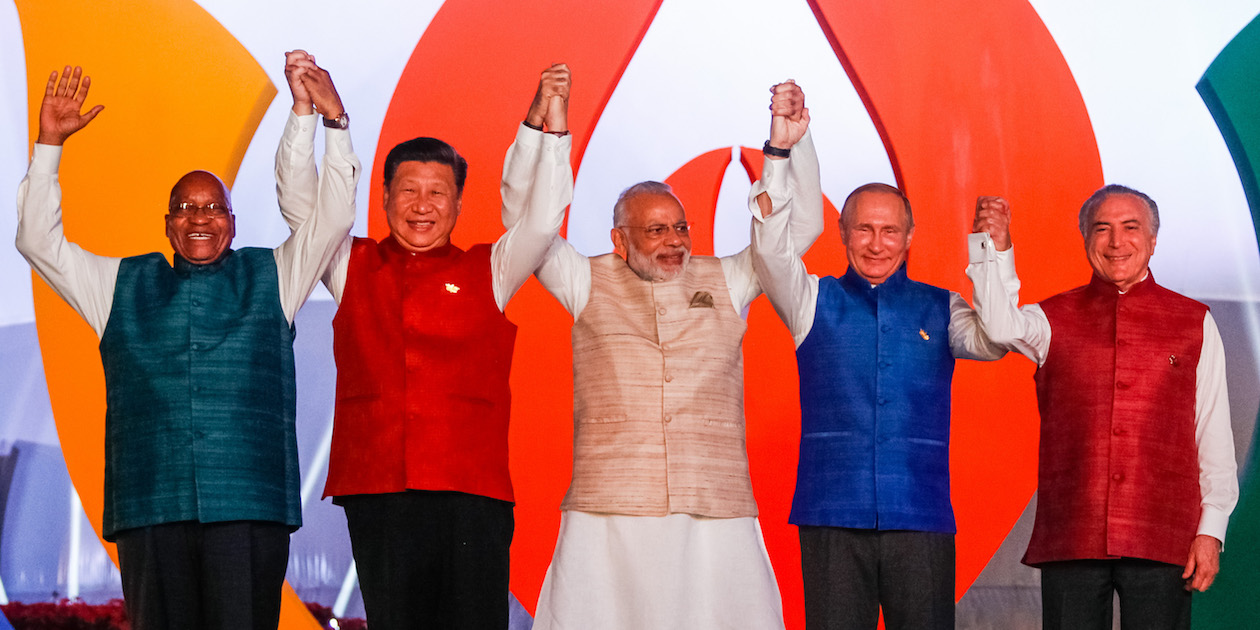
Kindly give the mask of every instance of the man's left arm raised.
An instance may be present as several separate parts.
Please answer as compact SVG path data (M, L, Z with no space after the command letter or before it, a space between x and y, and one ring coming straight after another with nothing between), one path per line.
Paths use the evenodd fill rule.
M542 263L564 220L564 210L571 203L573 191L573 175L570 161L571 141L567 123L567 110L571 81L570 71L565 64L555 64L542 72L538 88L524 123L519 126L517 136L505 160L501 189L503 202L502 215L508 230L493 246L491 256L493 288L497 305L503 311L511 298Z
M322 172L318 173L318 182L313 211L304 219L298 211L293 220L286 216L293 231L289 238L274 251L280 280L280 299L287 318L291 322L334 256L342 247L355 220L355 192L362 167L353 150L348 129L334 126L326 130ZM302 59L296 63L300 68L300 85L315 110L328 120L338 120L346 111L327 71L315 65L313 59ZM297 111L299 96L295 89L295 115ZM294 197L293 204L310 203Z

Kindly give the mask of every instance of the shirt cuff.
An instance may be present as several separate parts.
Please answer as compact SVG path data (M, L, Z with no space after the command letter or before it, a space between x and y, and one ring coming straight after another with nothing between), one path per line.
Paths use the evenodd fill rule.
M748 197L748 206L755 220L764 223L767 218L781 213L791 198L791 192L788 182L787 172L791 158L777 160L763 159L763 169L761 178L753 184ZM769 216L763 216L756 200L761 193L768 193L772 206L772 210Z
M1229 514L1214 507L1205 505L1202 508L1199 525L1197 533L1201 535L1209 535L1224 543L1229 519Z
M312 132L318 123L319 115L314 113L306 115L298 115L290 109L287 125L293 126L299 131L308 133Z
M29 173L45 175L57 175L63 146L42 144L36 143L34 146L30 166L27 168Z
M563 162L567 160L571 147L573 134L558 135L544 132L537 132L529 128L522 124L521 129L526 130L539 137L540 137L543 150L552 153L557 162ZM528 142L529 144L536 145L539 141L531 138ZM518 142L520 141L523 134L518 130Z
M353 148L350 133L348 129L334 128L325 128L325 154L330 155L345 156L353 153Z
M986 231L968 234L968 256L970 264L992 262L997 260L997 252L990 236Z
M522 123L518 125L515 141L519 146L538 147L545 141L546 136L556 137L542 131L534 129Z

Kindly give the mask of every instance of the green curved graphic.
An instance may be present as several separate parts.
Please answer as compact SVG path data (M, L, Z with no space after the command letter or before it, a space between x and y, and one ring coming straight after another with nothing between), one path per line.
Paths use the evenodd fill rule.
M1260 225L1260 133L1260 18L1256 18L1235 37L1212 63L1196 87L1220 130L1238 170L1254 226ZM1221 572L1214 586L1206 593L1196 596L1193 606L1193 625L1197 630L1216 629L1260 628L1260 546L1254 543L1260 539L1260 457L1257 431L1249 450L1250 455L1242 468L1241 498L1229 524L1227 552L1222 555Z

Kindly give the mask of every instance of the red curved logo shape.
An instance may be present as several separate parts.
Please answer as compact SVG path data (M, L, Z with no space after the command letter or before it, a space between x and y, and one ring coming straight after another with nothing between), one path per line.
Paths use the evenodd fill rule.
M899 185L915 200L917 230L909 271L916 279L970 294L962 273L975 196L1005 194L1020 214L1018 240L1026 301L1033 301L1088 277L1073 221L1078 203L1103 183L1099 154L1084 103L1062 55L1032 7L1023 0L969 0L961 2L850 0L812 0L809 5L861 97L884 142ZM571 115L575 172L603 109L660 5L659 0L640 0L598 5L572 0L528 2L449 0L435 16L404 70L382 128L374 171L369 233L378 238L387 233L379 198L381 164L389 147L418 134L441 137L460 149L471 165L456 242L463 245L494 240L500 235L498 168L542 67L565 60L576 74ZM570 316L532 280L512 301L507 314L520 325L513 376L512 468L517 500L512 590L531 611L557 536L560 503L569 479L572 440ZM953 497L958 523L957 595L964 594L1021 514L1035 488L1037 416L1026 360L1009 359L989 364L959 362L954 385L952 456ZM803 627L798 544L795 530L786 523L795 473L800 420L792 339L763 298L750 312L745 351L749 457L766 541L780 583L788 627ZM711 251L712 211L730 153L722 149L701 155L667 179L678 189L705 239L697 238L697 253ZM842 273L846 263L834 221L805 258L815 274ZM744 149L741 159L752 178L761 167L758 151Z

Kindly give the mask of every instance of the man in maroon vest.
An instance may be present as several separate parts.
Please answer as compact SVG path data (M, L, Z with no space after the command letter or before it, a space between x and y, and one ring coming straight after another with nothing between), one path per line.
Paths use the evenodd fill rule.
M508 468L509 377L516 327L503 313L507 303L538 266L559 229L573 189L567 116L570 73L561 63L543 72L535 98L504 163L504 209L521 217L497 242L460 249L449 241L459 215L467 163L451 146L435 138L414 138L392 148L384 163L382 196L391 236L381 239L347 238L327 269L323 280L340 306L333 323L337 381L335 418L325 495L344 508L368 623L374 630L404 628L507 628L509 617L509 548L514 528L513 491ZM286 152L277 153L277 174L282 210L290 214L307 206L315 169L305 150Z
M1111 184L1095 192L1080 209L1079 226L1093 276L1088 284L1025 307L1017 307L1019 282L1013 266L1009 204L1000 197L980 197L971 238L969 275L975 286L974 303L990 338L1038 363L1035 379L1041 418L1038 501L1034 529L1023 563L1041 568L1043 623L1045 629L1109 629L1112 625L1112 591L1119 593L1125 628L1190 628L1190 592L1207 590L1217 573L1228 519L1237 500L1238 489L1221 339L1208 307L1156 284L1148 268L1159 226L1158 206L1147 194Z

